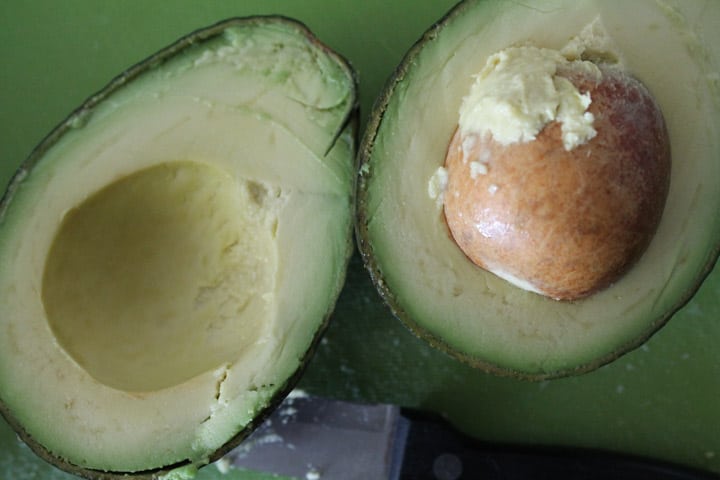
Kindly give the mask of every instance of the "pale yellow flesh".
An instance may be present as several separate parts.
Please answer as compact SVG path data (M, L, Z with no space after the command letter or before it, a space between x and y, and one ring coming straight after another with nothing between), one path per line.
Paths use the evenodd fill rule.
M236 183L232 177L209 165L177 161L143 170L111 184L68 213L49 253L43 281L43 300L50 324L61 346L94 378L107 386L128 391L152 391L182 383L205 371L234 361L239 352L258 339L269 313L263 294L270 291L277 257L274 247L275 212L262 203L274 201L261 185L250 182Z

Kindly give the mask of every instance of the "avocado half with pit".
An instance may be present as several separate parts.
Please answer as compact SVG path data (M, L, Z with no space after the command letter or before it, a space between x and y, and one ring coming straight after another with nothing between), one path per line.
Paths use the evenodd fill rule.
M471 365L503 375L540 379L586 372L607 363L644 342L691 298L716 262L720 248L720 36L720 4L709 2L573 0L518 2L481 0L460 2L413 46L397 69L376 104L360 147L357 230L360 250L378 289L395 314L417 335ZM616 279L592 294L561 300L534 292L520 279L478 266L457 244L447 225L447 199L442 206L442 180L436 178L451 148L468 148L452 140L459 127L459 110L486 65L497 69L511 54L494 55L511 47L561 50L574 46L579 60L613 64L641 82L651 92L663 115L671 152L671 166L661 215L642 254ZM467 183L491 177L498 164L466 161ZM510 191L499 179L497 184L486 184L483 199L509 192L522 200L536 191ZM485 232L476 224L477 232L488 238L510 226L500 216ZM556 203L546 214L584 202L582 197L569 196ZM515 175L523 181L536 174L524 159L527 172ZM475 211L494 207L474 201ZM512 88L510 79L497 88ZM561 250L565 245L561 237L555 244ZM547 179L546 185L557 185L555 178ZM576 232L570 232L567 242L572 242ZM620 219L624 204L616 211Z
M93 478L112 478L131 471L144 478L161 478L169 472L188 471L219 457L246 436L292 388L324 329L342 285L352 247L354 156L356 145L356 84L352 68L298 23L278 16L227 20L187 36L124 73L75 111L34 150L12 181L3 200L0 215L0 412L38 454L71 473Z

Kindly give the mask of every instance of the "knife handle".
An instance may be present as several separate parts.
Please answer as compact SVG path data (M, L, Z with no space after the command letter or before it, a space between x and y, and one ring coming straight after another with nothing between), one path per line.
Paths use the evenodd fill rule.
M405 439L395 444L404 446L402 458L394 478L405 480L448 480L471 479L496 480L720 480L720 475L659 461L628 455L590 449L491 445L460 433L440 418L413 411L402 410L401 421L398 431Z

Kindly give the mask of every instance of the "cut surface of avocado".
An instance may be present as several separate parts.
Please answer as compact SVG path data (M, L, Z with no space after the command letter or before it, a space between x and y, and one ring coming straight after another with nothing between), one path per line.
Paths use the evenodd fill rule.
M229 20L191 34L122 75L78 109L39 145L10 184L0 210L0 300L5 308L0 318L0 410L35 451L62 468L88 477L105 472L133 472L153 478L183 465L199 466L209 462L241 440L293 386L318 341L341 288L352 247L354 129L356 100L354 73L345 61L318 41L303 25L278 16Z
M277 269L277 253L273 247L276 211L283 207L281 198L264 191L264 186L245 181L239 182L225 172L202 163L179 162L160 165L136 172L108 186L66 214L47 256L42 287L43 303L53 335L68 354L99 382L120 390L140 392L153 391L179 384L217 366L234 363L235 356L260 338L269 319L273 272Z
M484 0L462 2L434 27L408 52L376 106L361 145L358 190L358 233L360 248L377 287L396 315L418 335L469 364L498 373L536 379L590 371L641 344L692 296L717 259L720 241L720 184L713 179L720 178L720 107L718 31L712 26L720 19L720 6L710 2L610 1L558 1L508 2ZM557 50L570 47L581 36L582 55L589 60L618 62L647 86L659 104L667 121L673 160L670 189L662 219L648 250L626 275L605 290L579 301L559 302L519 288L471 263L449 237L438 200L427 193L429 188L438 196L438 174L457 123L460 104L489 56L510 46L529 45ZM594 36L600 24L607 36Z

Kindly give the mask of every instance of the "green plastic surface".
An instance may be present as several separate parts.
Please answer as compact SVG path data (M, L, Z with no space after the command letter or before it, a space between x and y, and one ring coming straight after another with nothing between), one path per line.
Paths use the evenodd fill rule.
M389 402L443 413L460 429L488 441L592 447L654 457L720 473L720 350L715 346L720 338L720 268L715 269L692 301L643 347L594 372L578 377L535 383L493 377L466 367L414 338L385 308L356 256L329 330L299 386L306 391L335 398L374 402ZM279 13L305 22L320 39L348 58L359 72L363 127L375 96L406 50L453 5L453 0L315 0L157 1L35 0L34 2L0 1L0 183L6 184L15 169L47 132L90 95L104 86L116 74L188 32L232 16ZM45 464L18 442L8 426L0 419L0 480L62 479L73 478ZM223 475L213 466L201 470L198 479L234 479L259 478L235 470Z

